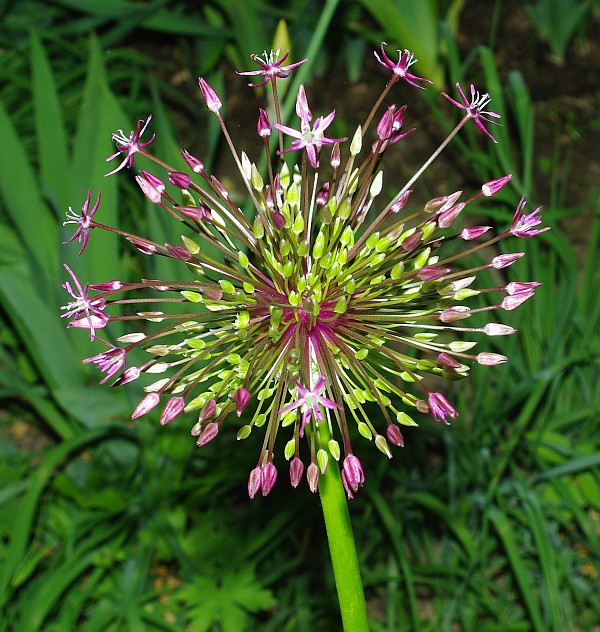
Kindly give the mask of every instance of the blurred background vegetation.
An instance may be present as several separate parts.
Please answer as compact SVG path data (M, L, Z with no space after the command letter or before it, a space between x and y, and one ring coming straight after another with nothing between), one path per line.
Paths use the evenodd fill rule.
M158 237L171 230L148 209L129 177L103 178L113 130L129 128L152 111L157 154L178 163L178 146L187 146L227 181L228 169L215 128L199 98L196 79L203 74L225 99L226 116L242 147L253 139L255 113L265 94L249 90L232 71L250 69L249 54L269 49L279 19L287 21L294 59L312 57L293 80L306 82L312 108L322 113L336 106L352 130L387 81L370 52L382 41L417 53L417 74L436 79L426 98L408 106L407 125L420 128L398 152L398 189L454 122L438 91L461 80L493 94L492 108L505 117L494 148L477 134L466 134L421 182L415 195L432 197L512 172L514 177L492 206L482 207L487 219L506 226L522 193L545 207L544 218L554 229L529 243L511 278L543 281L534 299L509 316L520 332L493 349L509 356L509 364L491 369L479 367L455 393L462 416L448 429L426 420L407 434L407 446L389 463L371 445L359 445L368 481L351 506L373 631L584 632L600 629L600 369L600 164L597 149L600 138L600 6L592 0L487 1L329 0L216 0L192 3L181 0L3 0L0 7L0 632L133 631L332 631L341 627L318 499L303 487L290 494L285 471L271 496L248 501L244 487L259 448L254 439L236 443L234 423L210 447L195 448L185 419L162 430L156 420L128 421L139 394L132 388L109 390L82 359L93 354L86 334L65 331L59 308L65 301L63 261L69 262L83 280L96 281L165 272L153 261L141 272L139 260L109 235L93 234L84 258L76 260L77 248L60 246L73 232L61 225L69 205L78 211L88 188L103 191L102 221Z

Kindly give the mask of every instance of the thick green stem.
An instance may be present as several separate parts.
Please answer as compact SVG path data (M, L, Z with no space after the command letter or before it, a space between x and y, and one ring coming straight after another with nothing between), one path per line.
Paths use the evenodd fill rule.
M361 579L353 533L345 493L337 463L330 458L326 473L320 477L318 488L321 500L341 614L344 632L369 632L369 627L364 592ZM325 434L321 428L321 435Z

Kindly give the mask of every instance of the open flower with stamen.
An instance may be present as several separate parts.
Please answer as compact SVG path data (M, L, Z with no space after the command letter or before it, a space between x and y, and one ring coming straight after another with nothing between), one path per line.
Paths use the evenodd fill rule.
M124 168L130 169L134 163L135 154L143 150L153 142L155 135L153 134L151 138L145 142L141 142L141 138L150 123L152 117L150 114L145 121L138 119L136 130L130 131L129 136L126 137L122 129L112 135L113 140L116 142L117 152L108 157L106 160L108 162L124 153L125 155L121 163L115 169L104 175L108 176L112 175Z
M97 211L99 207L101 197L101 193L98 194L97 199L91 210L89 208L91 197L91 190L88 190L87 196L82 208L81 214L77 214L70 208L66 214L67 220L63 222L63 226L70 224L76 224L77 228L74 234L65 243L69 243L76 239L81 245L78 256L82 254L88 242L90 229L94 226L92 218Z
M88 328L93 339L95 330L116 321L133 328L104 352L87 360L97 365L117 385L144 379L146 393L131 415L135 420L158 408L161 424L179 423L195 414L191 433L200 447L213 441L222 425L238 423L238 439L262 432L263 444L248 481L248 495L268 494L276 483L281 451L289 462L290 482L296 488L304 476L314 493L331 458L342 463L342 479L349 498L365 483L365 474L355 449L356 435L372 443L388 457L405 442L401 427L416 426L416 414L429 415L434 421L449 423L459 412L438 386L432 391L429 377L457 380L468 376L471 365L495 366L507 361L503 354L472 350L486 336L503 337L516 331L510 325L494 322L469 326L470 316L514 309L533 294L536 282L509 282L502 287L486 287L478 278L481 271L507 270L524 253L497 249L501 239L539 234L539 209L525 217L519 204L513 225L494 237L489 226L453 227L472 205L484 203L511 180L509 175L487 183L470 195L458 191L421 203L413 200L410 187L439 153L439 149L390 199L382 199L394 183L384 181L385 154L407 134L401 133L407 107L392 106L380 113L381 98L349 142L324 137L336 111L313 121L303 85L298 91L296 104L301 131L279 121L272 125L295 140L270 160L263 174L251 156L238 152L221 113L221 99L203 78L199 84L208 108L217 119L240 175L241 185L255 213L243 212L225 186L185 149L181 151L190 173L183 173L144 150L144 157L156 163L156 173L141 172L136 179L147 199L179 225L182 243L164 243L96 223L94 227L113 231L146 255L164 257L181 265L178 278L99 282L83 287L68 267L75 289L67 281L64 286L74 300L64 308L72 326ZM415 87L425 80L406 72L415 61L406 50L395 65L381 47L380 63ZM465 125L471 118L482 128L488 96L465 100ZM120 166L131 167L145 122L127 143L117 136L117 149L127 154ZM269 120L259 113L256 160L268 146ZM292 70L267 57L259 74L281 76ZM470 299L486 292L504 294L499 304L469 305ZM125 358L139 358L142 349L146 358L125 365ZM381 94L389 95L396 82L389 82ZM297 151L297 163L282 158ZM325 160L324 146L332 145Z
M261 67L261 70L245 71L237 71L237 74L245 76L252 76L263 75L264 79L260 82L255 84L251 83L247 85L251 87L260 87L277 78L286 78L290 76L290 71L308 61L308 57L297 62L285 65L284 64L290 53L286 52L280 59L280 48L275 51L264 52L262 57L255 54L251 55L251 59Z
M499 113L484 110L491 100L490 94L486 93L480 94L472 83L470 86L471 99L469 100L462 89L459 83L456 83L456 87L459 93L462 103L457 101L444 92L441 93L448 101L460 109L464 110L467 117L472 118L482 132L490 138L494 143L498 142L485 126L484 123L499 125L498 121L493 119L500 119Z

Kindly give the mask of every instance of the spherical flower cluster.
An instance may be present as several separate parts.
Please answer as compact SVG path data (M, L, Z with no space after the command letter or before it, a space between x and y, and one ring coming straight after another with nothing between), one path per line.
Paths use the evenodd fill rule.
M496 194L510 179L510 174L487 183L467 197L460 190L422 204L411 204L411 187L423 168L387 202L380 202L384 179L382 156L414 130L402 131L407 106L391 106L379 114L379 124L371 125L384 98L399 81L423 89L427 80L407 72L416 60L405 50L395 65L382 46L376 60L393 74L366 121L349 140L325 136L336 112L313 119L303 85L298 89L296 107L300 130L282 123L278 107L272 124L265 110L259 110L257 130L268 159L263 175L250 157L237 151L220 112L222 100L202 77L198 83L209 111L217 117L255 215L249 219L216 176L206 172L202 161L185 149L181 151L190 173L180 172L154 157L141 139L152 118L138 122L135 132L115 135L120 163L110 174L134 167L136 153L156 163L159 175L142 170L134 177L144 195L181 225L181 243L162 243L96 222L100 197L90 212L90 191L79 216L70 210L66 224L77 224L75 235L84 252L91 229L103 229L118 234L144 254L181 261L180 280L111 281L83 286L69 267L65 266L72 280L63 285L73 299L63 308L70 327L83 328L108 349L83 361L94 363L116 387L145 376L145 394L131 415L134 420L161 406L160 424L168 424L181 415L194 413L196 420L191 431L199 447L209 443L236 416L244 420L236 435L241 440L258 431L265 436L256 466L249 474L248 495L268 494L276 482L280 460L275 453L278 441L289 464L290 482L295 488L305 476L313 493L331 458L341 461L342 480L350 498L366 480L351 440L352 426L391 459L391 445L403 447L402 426L416 426L411 411L429 414L435 421L447 423L459 414L444 394L429 388L427 375L454 380L467 377L471 363L491 366L507 361L503 355L486 351L472 353L476 343L463 336L503 336L515 332L511 326L495 322L469 327L463 322L476 312L513 309L532 296L538 282L513 282L494 288L477 288L477 273L484 269L506 269L524 253L500 253L495 247L504 237L531 237L541 232L539 210L524 216L522 200L510 229L489 238L490 226L469 226L453 231L453 224L467 205ZM482 129L498 115L481 110L490 102L471 89L473 100L469 103L459 87L462 103L449 99L466 112L452 135L471 119ZM276 93L278 80L302 62L283 66L277 52L263 57L254 57L262 69L239 74L262 75ZM96 336L114 320L134 323L134 329L111 343ZM472 308L466 302L483 291L500 297L491 306ZM472 268L460 261L476 251L494 253L491 259ZM126 366L132 351L142 349L147 357L141 364ZM271 154L269 141L271 134L278 133L280 159ZM300 152L298 165L283 161L289 152ZM369 412L374 405L381 411L373 419ZM283 134L295 139L286 149Z

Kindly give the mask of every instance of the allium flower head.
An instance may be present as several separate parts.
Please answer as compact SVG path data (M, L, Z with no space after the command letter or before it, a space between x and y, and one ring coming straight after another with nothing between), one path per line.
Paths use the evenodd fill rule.
M157 166L157 173L141 172L135 177L146 198L180 224L182 243L164 243L96 223L94 227L114 231L144 255L165 257L180 263L181 273L175 280L148 279L130 283L115 280L82 286L68 267L72 280L63 285L73 300L64 308L71 325L94 332L116 320L131 328L103 352L84 361L95 364L115 386L144 379L146 393L132 413L135 420L158 408L162 424L177 423L196 415L190 432L200 447L216 439L221 426L238 423L239 440L258 432L265 438L256 465L249 474L248 493L267 495L276 483L282 456L289 461L289 481L296 488L304 475L313 493L331 458L341 462L342 479L349 498L365 483L365 473L355 451L356 435L372 443L388 457L405 442L401 427L416 426L415 414L428 414L434 421L448 423L460 414L439 387L432 391L429 377L457 380L468 376L471 364L494 366L507 361L502 354L472 350L483 337L512 335L513 327L493 321L481 326L468 326L471 314L496 311L506 314L532 296L538 283L512 281L501 287L481 287L477 273L486 269L505 270L524 254L497 250L500 239L538 234L539 211L523 216L523 201L517 208L513 225L499 235L488 237L489 226L452 227L470 204L486 200L510 181L510 175L487 183L469 197L457 190L422 204L412 201L411 186L439 151L388 200L382 194L397 183L385 180L382 168L386 152L409 133L401 133L407 106L374 109L350 140L324 137L336 111L314 120L302 85L296 101L300 132L282 123L279 110L272 125L263 111L258 116L256 156L267 148L270 125L280 131L278 158L272 157L263 173L250 156L238 152L220 112L220 98L203 78L199 83L208 107L220 124L254 213L251 217L242 211L224 185L185 149L181 151L190 173L181 172L143 151ZM415 59L406 50L395 65L382 48L379 62L415 88L424 80L407 72ZM283 77L294 67L266 54L256 75ZM126 155L119 168L131 165L148 121L117 148ZM462 125L473 119L481 128L487 96L458 106L466 110ZM483 292L500 295L495 305L469 306L470 299ZM76 236L86 239L90 216L88 196ZM474 251L489 253L487 263L468 263ZM126 364L134 350L144 350L147 359ZM299 152L297 163L282 161L289 152ZM281 132L294 138L285 148ZM385 95L396 82L387 82Z

